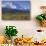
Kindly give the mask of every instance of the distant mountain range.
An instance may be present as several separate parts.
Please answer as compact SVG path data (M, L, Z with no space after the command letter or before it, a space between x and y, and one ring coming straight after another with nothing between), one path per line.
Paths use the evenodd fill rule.
M6 13L9 12L13 13L20 12L25 12L26 13L31 11L27 10L22 10L12 9L8 8L4 7L6 8L2 8L2 13Z

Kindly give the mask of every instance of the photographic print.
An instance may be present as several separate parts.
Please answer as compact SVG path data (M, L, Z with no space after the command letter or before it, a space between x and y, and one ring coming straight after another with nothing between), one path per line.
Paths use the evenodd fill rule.
M30 20L30 15L31 3L30 1L21 1L17 0L19 1L2 1L2 20Z

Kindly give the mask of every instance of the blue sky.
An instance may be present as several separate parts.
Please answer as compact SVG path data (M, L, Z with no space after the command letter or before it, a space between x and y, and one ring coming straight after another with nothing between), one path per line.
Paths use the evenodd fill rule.
M30 10L30 5L31 7L30 1L2 1L2 7L5 7L14 9L25 10Z

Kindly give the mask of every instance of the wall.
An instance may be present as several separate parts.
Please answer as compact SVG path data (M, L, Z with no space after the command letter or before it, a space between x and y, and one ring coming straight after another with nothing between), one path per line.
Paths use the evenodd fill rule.
M17 27L18 31L19 31L18 36L21 36L23 33L24 36L28 36L28 37L32 35L33 34L37 34L36 30L39 29L41 29L46 30L46 28L40 27L35 18L36 16L37 15L41 13L40 8L40 6L45 5L46 5L46 0L31 0L31 20L27 21L5 21L1 20L1 8L0 9L0 35L3 34L4 34L4 29L6 25L15 25ZM1 6L1 2L0 1L0 6ZM40 35L40 37L41 37L41 36Z

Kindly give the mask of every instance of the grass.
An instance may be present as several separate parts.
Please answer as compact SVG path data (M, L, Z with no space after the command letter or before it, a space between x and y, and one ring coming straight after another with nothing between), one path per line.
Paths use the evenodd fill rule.
M30 20L30 13L29 12L25 13L21 12L11 13L12 12L8 13L9 12L5 13L2 13L2 20Z

